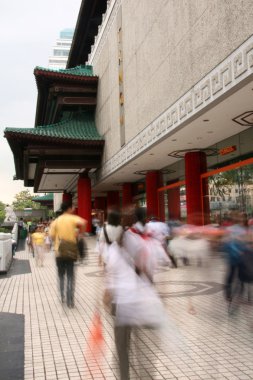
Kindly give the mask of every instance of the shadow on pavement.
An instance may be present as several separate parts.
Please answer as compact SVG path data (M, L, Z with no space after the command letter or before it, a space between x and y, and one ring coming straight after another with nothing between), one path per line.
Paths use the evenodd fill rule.
M2 313L1 311L0 316L0 378L4 380L24 380L24 316L10 313Z

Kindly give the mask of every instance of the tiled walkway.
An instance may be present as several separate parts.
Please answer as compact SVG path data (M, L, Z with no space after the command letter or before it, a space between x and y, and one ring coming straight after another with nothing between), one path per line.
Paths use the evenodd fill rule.
M138 344L132 352L132 360L131 379L137 379L138 365L135 356L135 351L142 352L142 363L145 368L140 379L176 379L180 380L235 379L253 379L253 324L252 307L246 304L241 305L239 313L235 316L228 316L227 308L222 295L221 286L224 275L222 260L214 256L210 266L204 269L193 266L174 269L162 269L156 276L156 283L170 316L169 326L164 340L166 344L156 346L157 339L151 331L146 330L140 333ZM24 314L25 318L25 380L106 379L118 379L111 317L102 310L105 344L104 357L96 360L90 356L88 350L91 325L94 312L101 298L103 279L101 268L97 266L97 258L94 249L94 240L89 239L89 258L86 264L77 266L77 277L74 309L69 309L60 302L57 285L57 279L53 254L47 254L44 268L35 267L34 259L26 252L17 253L18 260L30 260L31 273L12 276L8 278L0 278L0 312ZM196 311L195 315L188 312Z

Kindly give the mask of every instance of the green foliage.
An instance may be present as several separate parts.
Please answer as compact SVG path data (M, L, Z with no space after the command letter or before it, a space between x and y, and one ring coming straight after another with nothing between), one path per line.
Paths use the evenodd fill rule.
M24 210L24 208L40 209L42 208L40 204L40 203L35 202L31 199L33 199L33 196L28 189L26 190L24 190L19 193L15 195L15 198L12 204L14 211L17 210Z
M55 217L55 212L52 210L48 210L48 217L50 218L51 217Z
M3 222L5 218L5 205L4 203L0 201L0 224L3 223Z
M0 227L0 233L10 233L11 231L10 230L6 228Z

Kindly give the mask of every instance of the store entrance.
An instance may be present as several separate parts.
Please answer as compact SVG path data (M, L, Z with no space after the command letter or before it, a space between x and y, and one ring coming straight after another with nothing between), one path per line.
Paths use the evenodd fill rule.
M159 210L162 215L161 210L164 208L163 216L166 222L171 221L180 221L185 222L187 215L186 204L186 200L185 181L178 181L165 186L159 189L158 190L159 195L158 199L159 203ZM161 219L161 215L159 215Z

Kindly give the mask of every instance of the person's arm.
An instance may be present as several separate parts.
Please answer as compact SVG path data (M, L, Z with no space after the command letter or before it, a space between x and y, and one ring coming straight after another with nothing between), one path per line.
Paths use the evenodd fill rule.
M35 244L36 236L36 232L31 235L31 239L33 246Z
M52 239L53 240L57 239L56 238L56 222L54 221L55 222L51 223L49 230L49 235Z
M79 229L80 233L84 233L86 230L87 225L87 221L85 219L78 217L78 218L77 222L76 227Z

